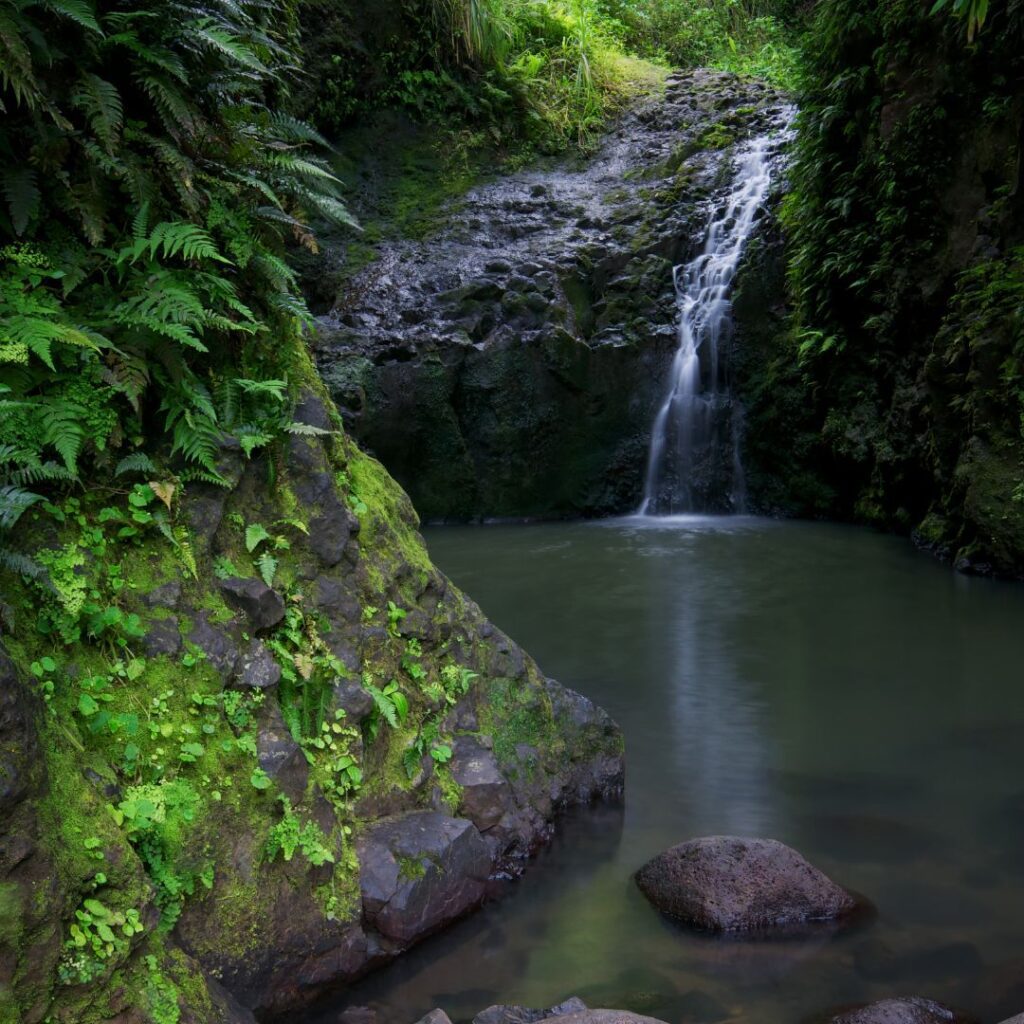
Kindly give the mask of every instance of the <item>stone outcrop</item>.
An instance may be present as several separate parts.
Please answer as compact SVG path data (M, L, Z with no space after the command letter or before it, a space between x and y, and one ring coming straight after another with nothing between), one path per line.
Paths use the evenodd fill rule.
M774 840L727 837L709 837L683 842L651 860L636 873L637 884L650 901L664 913L696 928L719 932L770 932L789 931L820 922L832 922L848 916L859 907L856 900L792 849Z
M126 723L146 771L124 764L125 738L92 728L79 707L75 660L93 656L86 645L60 657L49 711L27 667L44 653L26 630L15 633L19 665L0 654L0 1021L10 1005L19 1022L94 1021L85 1007L100 1004L118 1024L149 1024L160 1000L177 999L183 1024L245 1024L298 1010L331 988L353 980L479 905L551 837L558 814L571 805L622 793L622 734L604 711L541 674L534 662L429 563L409 500L380 466L339 433L292 438L273 492L267 488L267 464L225 450L222 470L231 487L191 486L179 515L188 523L197 577L184 574L174 551L160 541L119 550L126 577L148 581L122 598L141 635L131 685L135 708L151 707L152 730ZM86 898L116 913L138 913L143 929L95 963L78 960L68 945L68 929ZM262 578L244 532L251 523L289 533L275 548L273 587ZM335 431L334 411L313 387L295 412L299 421ZM134 831L108 811L141 791L151 815ZM90 971L87 983L59 984L59 973ZM117 694L105 706L120 714ZM165 813L175 832L161 831Z
M702 71L670 78L665 92L626 115L594 158L581 164L517 173L480 186L467 196L449 225L424 241L401 241L382 247L377 261L347 282L332 312L320 320L318 362L352 432L407 489L421 515L431 519L615 513L633 509L639 500L651 427L678 338L673 268L700 246L709 208L729 178L731 146L783 119L784 103L771 89L721 73Z
M831 1024L952 1024L963 1019L954 1010L934 1001L918 997L908 997L883 1000L858 1009L845 1012L831 1019Z

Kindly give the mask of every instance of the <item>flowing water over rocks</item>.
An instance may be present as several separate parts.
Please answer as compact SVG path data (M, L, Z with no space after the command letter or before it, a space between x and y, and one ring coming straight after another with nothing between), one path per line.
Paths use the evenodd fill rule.
M593 159L526 170L476 187L434 237L385 245L378 261L351 279L335 309L321 320L318 362L356 438L379 457L408 491L421 515L430 519L610 513L635 508L640 498L651 430L678 342L675 270L703 246L709 215L732 191L734 156L748 152L750 140L778 132L789 116L783 97L764 86L710 71L670 77L663 95L645 100L623 118ZM778 148L774 142L763 150L767 159Z
M771 136L762 134L744 147L736 158L736 181L723 207L712 215L703 251L684 267L675 267L674 280L679 302L679 346L671 368L667 393L653 426L643 497L639 511L641 515L743 510L745 488L740 446L742 411L729 389L727 359L732 323L730 291L745 248L756 226L772 182Z

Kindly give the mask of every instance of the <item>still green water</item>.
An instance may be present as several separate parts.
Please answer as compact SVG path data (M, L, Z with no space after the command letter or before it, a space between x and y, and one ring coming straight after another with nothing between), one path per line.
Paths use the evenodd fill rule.
M985 1023L1024 1011L1024 587L958 576L900 540L843 527L734 518L689 518L544 525L436 528L425 534L435 562L553 676L604 706L622 725L628 746L625 806L577 813L506 898L422 945L398 963L344 994L321 1020L331 1021L345 1005L374 1006L387 1024L410 1024L437 1005L458 1022L496 1001L546 1006L578 994L591 1005L634 1009L675 1024L726 1019L759 1024L795 1024L835 1007L897 995L926 995L964 1007ZM630 876L647 858L684 839L707 834L765 835L790 843L842 884L869 897L878 916L853 932L811 941L747 943L691 934L661 919L636 890Z

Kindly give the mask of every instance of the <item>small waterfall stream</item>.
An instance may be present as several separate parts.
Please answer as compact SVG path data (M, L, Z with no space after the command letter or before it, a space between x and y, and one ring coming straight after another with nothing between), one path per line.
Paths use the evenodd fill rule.
M740 511L744 503L744 478L739 452L741 410L729 391L725 351L731 329L730 290L744 249L771 184L771 136L765 135L752 140L737 156L734 186L724 204L711 215L703 251L688 264L675 267L674 276L679 308L679 345L671 369L668 390L653 425L642 503L638 511L641 516L694 512Z

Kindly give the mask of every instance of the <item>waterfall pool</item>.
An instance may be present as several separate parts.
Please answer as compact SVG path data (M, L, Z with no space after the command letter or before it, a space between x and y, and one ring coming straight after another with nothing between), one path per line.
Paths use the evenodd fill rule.
M987 1024L1024 1009L1024 587L958 576L901 540L847 527L739 518L680 517L547 525L435 528L425 533L435 561L551 674L605 706L625 729L628 780L624 805L577 813L505 898L432 939L339 997L311 1021L334 1022L345 1006L370 1005L386 1024L410 1024L436 1005L460 1022L497 1001L545 1007L577 994L590 1005L633 1009L675 1024L722 1020L794 1024L840 1006L898 995L925 995L964 1007ZM635 888L631 874L652 855L683 839L710 834L770 836L791 844L841 883L868 896L878 910L874 919L852 931L810 941L740 942L690 933L660 918Z

